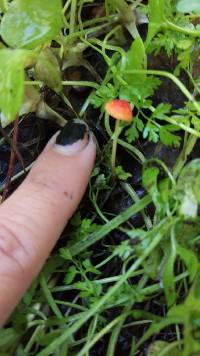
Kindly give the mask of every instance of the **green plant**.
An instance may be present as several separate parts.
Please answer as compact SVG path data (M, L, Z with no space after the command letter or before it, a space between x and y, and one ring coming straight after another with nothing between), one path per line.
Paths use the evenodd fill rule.
M91 178L88 195L70 222L59 244L42 271L12 315L9 325L0 331L0 354L5 355L82 355L97 354L97 349L102 345L102 354L113 356L122 350L131 355L147 353L152 356L169 354L189 356L189 352L200 353L199 330L199 245L200 237L199 206L199 159L195 159L200 137L199 66L199 3L195 1L151 0L147 2L132 0L105 1L79 0L55 1L0 0L1 18L0 75L1 79L0 104L2 125L7 127L8 139L12 131L12 122L19 117L23 123L27 113L34 112L40 117L53 119L55 123L62 126L69 117L76 115L87 121L96 134L100 144L96 165ZM131 123L120 125L116 130L105 109L108 102L113 102L116 98L129 104L134 110L134 118ZM25 173L19 172L11 180L16 180ZM140 24L146 27L147 37L143 33ZM6 136L1 138L1 144L5 141ZM113 180L113 169L117 179ZM78 96L78 106L74 98Z

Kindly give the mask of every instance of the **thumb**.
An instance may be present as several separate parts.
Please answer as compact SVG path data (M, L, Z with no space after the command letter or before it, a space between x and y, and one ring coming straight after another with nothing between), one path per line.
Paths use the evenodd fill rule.
M94 164L96 148L92 135L85 124L78 120L73 120L66 124L62 131L54 136L47 145L43 152L39 157L32 169L22 184L0 207L0 278L1 282L0 293L0 325L4 322L24 293L30 284L32 280L38 273L55 244L68 220L76 209L85 191Z

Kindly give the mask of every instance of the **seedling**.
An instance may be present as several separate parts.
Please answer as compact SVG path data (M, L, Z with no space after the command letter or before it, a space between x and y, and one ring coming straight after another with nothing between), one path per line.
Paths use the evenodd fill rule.
M111 162L111 166L113 175L115 175L116 162L117 144L118 138L122 130L121 122L125 122L130 123L132 120L133 116L131 106L129 102L125 100L115 99L110 101L105 105L105 109L108 115L109 115L116 120L114 133L112 138L113 142L112 147Z
M199 70L199 0L150 0L146 1L138 0L53 0L0 0L1 21L0 66L0 100L1 122L6 128L7 135L0 140L1 145L8 136L12 141L13 122L17 117L14 126L28 122L30 112L35 112L31 116L54 119L61 126L72 112L85 119L94 131L102 148L92 175L89 191L66 231L61 243L62 249L52 254L39 278L35 281L5 328L0 330L0 355L26 354L44 356L55 354L97 355L101 344L101 354L109 356L126 353L131 355L146 354L152 356L173 354L186 356L200 353L199 328L200 295L198 285L200 227L199 218L199 185L200 175L199 160L189 160L198 156L197 141L200 137ZM32 141L20 142L19 148L35 157L40 145L43 129L35 137L35 132ZM67 77L71 67L75 67L81 75L71 80ZM117 144L121 146L120 165L116 167ZM76 86L89 88L76 98ZM110 160L113 178L120 178L116 186L110 179ZM111 130L109 116L115 120L115 131ZM127 183L130 173L124 172L134 170L134 176ZM16 180L23 175L22 171L11 178ZM23 127L19 126L19 140L23 135ZM112 153L106 143L112 141ZM1 160L6 149L3 145L1 152ZM152 337L157 341L151 345ZM48 131L48 120L45 125ZM1 166L3 172L4 159Z

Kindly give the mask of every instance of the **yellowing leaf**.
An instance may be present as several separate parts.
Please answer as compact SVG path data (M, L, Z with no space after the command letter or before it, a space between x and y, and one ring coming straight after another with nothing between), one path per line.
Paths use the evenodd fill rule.
M38 79L42 81L48 86L56 92L60 92L62 89L61 77L61 73L58 61L56 57L50 48L45 48L40 54L38 60L36 64L36 74Z

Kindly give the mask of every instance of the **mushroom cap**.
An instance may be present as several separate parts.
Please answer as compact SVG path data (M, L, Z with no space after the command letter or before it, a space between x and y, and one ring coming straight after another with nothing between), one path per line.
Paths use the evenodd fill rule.
M105 108L106 112L111 116L117 120L121 120L124 121L129 122L132 120L133 116L131 106L129 102L125 100L118 99L114 99L106 103Z

